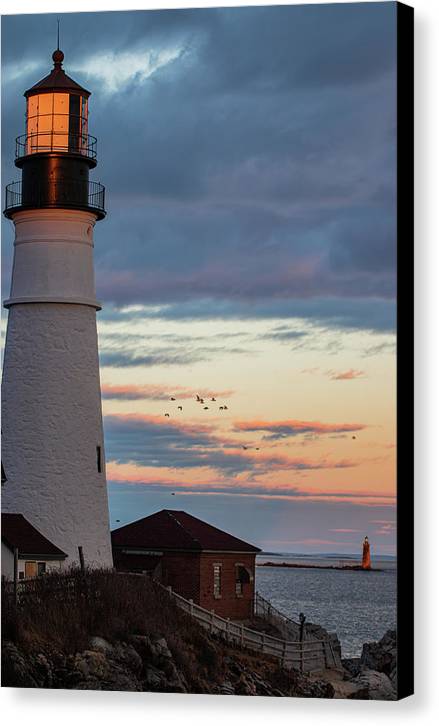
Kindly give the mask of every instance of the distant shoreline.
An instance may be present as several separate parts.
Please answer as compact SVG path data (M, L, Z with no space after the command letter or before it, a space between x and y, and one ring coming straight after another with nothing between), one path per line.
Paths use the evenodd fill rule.
M326 565L304 564L281 562L270 562L256 563L256 567L270 567L310 569L339 570L348 570L369 572L370 571L379 572L383 570L377 568L370 568L369 570L363 569L361 565Z

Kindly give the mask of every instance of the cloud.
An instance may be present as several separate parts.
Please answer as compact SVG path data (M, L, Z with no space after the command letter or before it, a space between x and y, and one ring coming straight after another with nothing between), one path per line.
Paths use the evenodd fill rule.
M269 432L267 438L272 439L280 439L292 436L298 436L311 434L315 436L320 436L337 433L357 432L366 428L366 424L353 423L331 424L315 421L288 420L278 421L249 420L251 421L238 421L233 424L236 431L249 432Z
M148 384L138 385L134 384L122 385L103 384L101 387L101 394L104 399L119 400L144 400L169 401L171 397L181 400L194 398L198 395L203 398L228 398L234 394L234 390L217 390L200 388L196 390L178 386L172 387L168 385L158 384Z
M156 51L152 50L136 50L122 52L108 51L101 51L89 57L84 61L73 66L71 71L83 73L89 79L98 79L104 83L105 93L114 93L132 84L141 85L156 72L161 68L178 59L184 51L182 48L169 48Z
M242 442L216 432L213 424L201 424L144 414L112 414L104 417L107 457L108 461L128 464L133 463L142 466L170 469L194 469L201 468L225 472L231 477L243 472L259 474L277 471L293 471L300 472L350 468L356 466L356 462L343 459L334 461L326 457L315 459L300 457L293 457L280 453L269 451L257 451L254 447L244 450Z
M168 305L164 317L209 318L296 317L342 329L394 330L396 282L395 223L396 157L395 78L395 8L390 4L371 4L367 7L305 6L166 10L152 12L70 13L64 68L92 90L90 131L99 137L99 175L107 188L108 218L96 231L96 273L98 294L106 303ZM8 180L13 164L14 139L23 123L22 84L35 82L50 70L50 56L42 57L53 27L52 15L5 16L2 50L7 71L24 67L26 74L9 82L3 116L4 149L3 174ZM3 278L7 286L12 262L9 248L5 253ZM4 222L5 240L12 234ZM114 142L122 128L121 144Z
M331 532L342 533L357 533L361 530L356 529L346 528L335 528L333 529L332 529L327 530Z
M361 370L349 369L350 370L336 372L338 371L330 370L326 372L331 380L353 380L359 378L365 378L365 372Z

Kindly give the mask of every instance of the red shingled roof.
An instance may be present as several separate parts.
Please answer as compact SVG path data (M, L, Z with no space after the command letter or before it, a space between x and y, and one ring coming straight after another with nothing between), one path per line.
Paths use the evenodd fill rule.
M118 547L130 547L142 549L208 551L260 552L260 549L233 536L183 511L169 510L164 510L112 531L112 545Z
M64 559L68 556L39 532L22 514L8 513L2 513L1 518L1 532L2 540L11 551L17 546L20 557Z

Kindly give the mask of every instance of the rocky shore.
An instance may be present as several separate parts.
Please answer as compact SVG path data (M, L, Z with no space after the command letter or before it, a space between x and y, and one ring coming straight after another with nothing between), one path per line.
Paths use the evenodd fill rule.
M203 630L197 622L179 608L168 592L147 578L120 577L111 571L94 571L85 573L54 575L32 581L32 586L21 593L18 603L14 602L7 587L2 586L2 686L30 688L92 690L143 691L284 697L373 699L392 700L396 699L396 633L389 630L378 643L364 644L361 657L334 661L334 668L306 675L290 668L282 668L277 658L241 648ZM320 628L307 623L319 639L331 636ZM332 639L332 647L337 650L337 643Z
M316 678L311 679L296 672L283 670L271 661L232 651L219 644L206 642L206 653L215 667L209 670L209 663L205 664L205 671L197 683L189 681L180 660L187 658L187 654L176 655L172 653L165 638L138 635L130 638L128 642L111 643L100 637L91 638L88 648L82 652L68 655L56 651L26 654L11 642L5 642L2 649L2 665L3 685L28 688L157 692L170 693L200 693L216 695L232 695L316 698L333 698L335 690L329 682Z
M336 697L343 698L377 700L397 700L397 650L396 631L388 630L380 641L364 644L361 656L357 658L342 659L344 674L343 680L339 685L335 685Z
M273 661L233 650L206 636L204 668L196 683L188 679L184 661L191 655L172 653L165 638L136 634L126 641L111 643L98 636L90 638L89 647L81 652L69 654L44 649L33 654L27 654L11 642L4 642L2 650L2 673L4 686L35 688L90 690L142 691L172 693L197 693L229 695L317 698L339 698L370 700L396 700L396 631L388 631L378 643L364 644L361 657L342 660L343 671L328 671L308 676L302 675L296 671L283 669Z

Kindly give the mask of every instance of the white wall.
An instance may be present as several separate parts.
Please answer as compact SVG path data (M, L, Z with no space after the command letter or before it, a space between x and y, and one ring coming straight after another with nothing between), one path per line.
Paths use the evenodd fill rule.
M92 249L94 216L87 212L56 210L41 210L15 214L18 244L15 250L12 291L5 348L2 394L2 458L8 479L2 488L2 511L21 513L45 536L68 555L65 565L79 564L78 545L82 545L86 565L112 566L101 407ZM103 469L100 474L97 469L96 446L101 446ZM68 302L45 302L50 299ZM18 303L24 299L32 302Z

